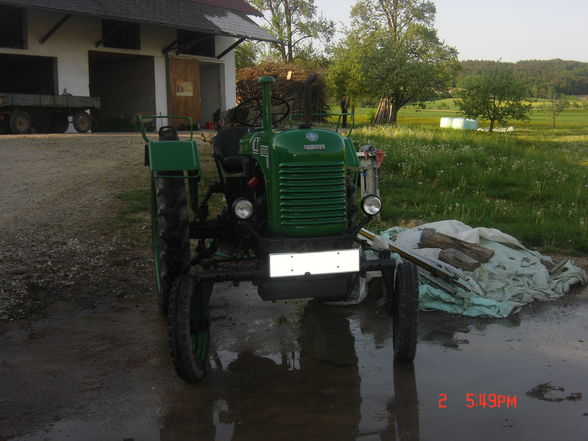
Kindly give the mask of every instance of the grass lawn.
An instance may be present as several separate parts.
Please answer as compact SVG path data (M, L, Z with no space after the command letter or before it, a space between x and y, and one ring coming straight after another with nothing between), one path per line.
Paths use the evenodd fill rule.
M383 127L362 127L355 132L354 139L360 145L368 143L378 146L387 153L381 174L381 192L384 200L383 219L387 224L398 224L401 220L418 219L426 222L447 219L457 219L473 226L495 227L518 238L528 245L546 250L573 253L588 253L588 115L587 111L583 125L568 120L558 129L550 129L549 125L539 120L521 126L513 133L500 133L468 132L431 127L426 116L419 126L415 125L414 117L403 115L399 128Z

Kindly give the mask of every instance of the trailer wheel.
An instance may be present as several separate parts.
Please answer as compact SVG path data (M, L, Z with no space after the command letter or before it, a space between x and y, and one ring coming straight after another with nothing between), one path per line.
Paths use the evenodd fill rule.
M416 353L418 329L418 310L419 306L418 273L416 265L411 262L402 262L394 269L390 269L382 272L384 284L386 291L386 306L388 314L392 316L393 322L393 335L394 357L397 362L413 363Z
M54 133L65 133L67 130L70 124L68 115L66 114L57 113L52 115L51 116L51 131Z
M186 187L183 178L157 178L151 177L151 209L152 231L152 246L156 277L158 304L162 313L167 314L170 292L175 279L189 270L190 264L190 245ZM161 172L165 174L172 174L176 172Z
M174 283L169 303L169 320L168 324L170 352L178 376L188 382L197 382L205 376L208 359L210 323L208 305L213 286L211 282L203 283L197 281L196 277L186 274L177 279Z
M73 125L76 131L80 133L86 133L91 130L92 126L92 120L90 115L85 111L79 111L74 112L73 117Z
M30 116L27 112L19 110L14 110L11 115L9 120L9 124L11 129L14 134L27 134L31 132L32 126L32 121Z

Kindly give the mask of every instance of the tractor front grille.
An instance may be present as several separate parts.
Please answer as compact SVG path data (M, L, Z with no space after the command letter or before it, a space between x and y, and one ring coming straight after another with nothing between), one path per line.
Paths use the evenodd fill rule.
M284 226L311 226L340 224L346 222L346 195L344 162L332 162L310 163L305 162L287 163L281 163L279 167L279 189L280 211L280 223Z

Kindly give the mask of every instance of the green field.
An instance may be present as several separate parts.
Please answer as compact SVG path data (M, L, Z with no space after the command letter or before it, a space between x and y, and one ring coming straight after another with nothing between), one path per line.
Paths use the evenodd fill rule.
M455 98L449 98L426 103L426 108L422 109L416 106L408 106L400 110L399 115L399 126L414 125L422 126L425 125L439 127L440 117L463 117L455 104ZM588 101L582 101L577 100L570 101L571 107L562 112L556 119L556 127L567 127L588 124ZM509 126L527 128L536 124L543 125L551 128L552 124L551 116L540 107L545 104L545 100L538 100L531 103L530 122L512 121L506 124ZM359 107L355 109L355 119L358 126L370 124L374 116L376 109L372 108ZM480 127L488 127L488 122L480 121ZM334 106L331 111L336 112L337 110Z
M553 129L539 117L524 125L516 124L517 130L511 133L468 132L432 127L430 111L422 112L427 115L419 118L408 110L402 115L399 128L366 126L357 130L354 136L359 145L370 143L385 150L386 157L381 174L381 191L384 200L383 219L386 224L395 225L404 220L418 220L426 222L448 219L457 219L470 225L498 228L518 238L530 247L538 247L544 250L583 254L588 252L588 112L583 112L584 124L580 124L580 120L575 113L561 116L561 128Z

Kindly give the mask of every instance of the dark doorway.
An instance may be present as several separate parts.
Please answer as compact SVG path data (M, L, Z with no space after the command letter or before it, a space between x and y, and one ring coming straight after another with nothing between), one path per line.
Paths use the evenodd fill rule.
M201 63L200 70L200 77L201 112L201 116L202 124L211 123L215 122L215 116L220 109L221 107L221 65L214 63Z
M50 57L31 56L7 54L0 54L0 93L17 93L40 94L47 94L51 95L58 94L57 87L57 67L56 58Z
M92 112L95 122L94 131L131 131L136 130L133 121L137 115L151 115L156 113L155 99L154 57L103 52L89 51L89 71L90 95L100 97L101 101L101 108Z

